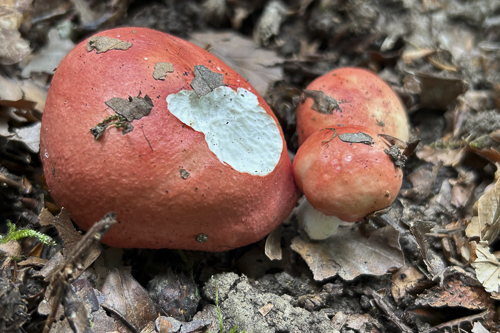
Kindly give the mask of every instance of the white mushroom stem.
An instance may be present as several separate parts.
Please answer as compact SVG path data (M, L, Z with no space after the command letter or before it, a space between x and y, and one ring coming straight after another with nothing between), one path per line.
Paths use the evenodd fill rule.
M329 237L334 234L339 225L342 221L338 218L334 216L328 216L317 210L305 199L304 199L298 208L297 216L299 223L300 227L306 232L310 239L315 240L323 240Z

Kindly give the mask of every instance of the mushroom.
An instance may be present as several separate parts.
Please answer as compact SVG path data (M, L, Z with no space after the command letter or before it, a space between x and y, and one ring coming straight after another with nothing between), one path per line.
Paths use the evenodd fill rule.
M132 248L170 248L211 251L223 251L246 245L260 240L282 222L295 206L299 193L293 179L292 168L281 129L275 116L264 100L246 80L210 53L187 42L164 33L144 28L127 27L104 31L77 45L61 62L54 75L43 115L41 133L41 156L50 193L58 205L67 209L75 223L86 230L105 213L115 210L118 222L102 240L110 246Z
M311 135L318 130L334 125L361 125L370 128L377 133L390 135L404 141L409 141L408 121L404 107L395 92L382 80L373 73L364 69L347 67L336 69L312 81L304 92L297 110L297 126L299 146Z
M318 131L313 134L300 146L294 159L293 166L294 175L297 185L303 193L307 200L300 205L298 215L299 221L311 239L324 239L329 237L335 230L341 221L350 222L361 221L368 215L389 206L398 195L402 182L402 171L391 157L389 147L373 130L363 126L352 125L329 127Z

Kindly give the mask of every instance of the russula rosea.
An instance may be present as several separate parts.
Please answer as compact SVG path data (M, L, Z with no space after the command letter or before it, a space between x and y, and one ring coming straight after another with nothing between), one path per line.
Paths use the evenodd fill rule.
M297 110L297 126L299 146L313 133L319 130L330 126L345 125L361 125L370 128L377 133L387 134L407 142L409 138L408 123L404 107L395 92L382 80L373 73L365 69L345 67L336 69L317 78L309 84L303 94Z
M61 62L53 78L42 121L41 138L41 153L47 184L56 203L67 209L75 223L86 230L109 211L116 211L118 222L103 239L104 243L115 247L168 248L213 251L224 251L260 240L283 221L294 207L299 194L293 180L292 168L281 129L272 111L246 80L213 55L181 39L150 29L128 27L104 31L79 44Z
M323 239L329 237L336 229L340 221L351 222L361 221L369 214L387 207L391 204L398 194L402 183L402 169L398 167L397 154L389 154L395 151L372 130L363 126L334 126L317 131L313 134L301 145L294 159L293 167L296 183L307 199L300 207L298 217L303 227L311 239Z

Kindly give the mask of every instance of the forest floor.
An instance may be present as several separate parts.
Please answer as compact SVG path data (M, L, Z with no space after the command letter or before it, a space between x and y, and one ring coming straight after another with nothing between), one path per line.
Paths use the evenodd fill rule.
M500 2L491 0L462 1L458 0L293 0L285 1L215 0L155 1L111 0L4 0L0 5L0 230L2 236L0 247L0 332L43 332L47 317L54 318L52 332L341 332L499 332L498 303L500 299L500 242L496 241L500 226L500 188L498 167L500 160ZM209 50L250 81L271 107L280 121L291 157L297 152L296 113L303 92L311 81L335 68L350 66L368 69L387 82L404 102L410 122L410 142L421 141L405 164L403 186L391 209L360 222L342 227L327 241L314 242L307 239L298 226L295 209L279 228L261 242L222 253L169 250L116 249L97 244L75 228L67 213L55 204L45 184L39 152L40 125L51 78L61 59L79 42L101 31L120 26L148 27L180 37Z

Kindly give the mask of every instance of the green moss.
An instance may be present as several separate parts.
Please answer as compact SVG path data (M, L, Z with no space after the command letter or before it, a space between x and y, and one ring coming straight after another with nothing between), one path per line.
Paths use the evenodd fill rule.
M6 236L0 236L0 244L4 244L12 240L17 241L27 237L34 237L38 239L42 243L48 245L56 245L56 242L50 237L44 234L37 231L31 229L27 229L17 230L15 224L11 223L11 221L7 221L7 225L9 229Z

